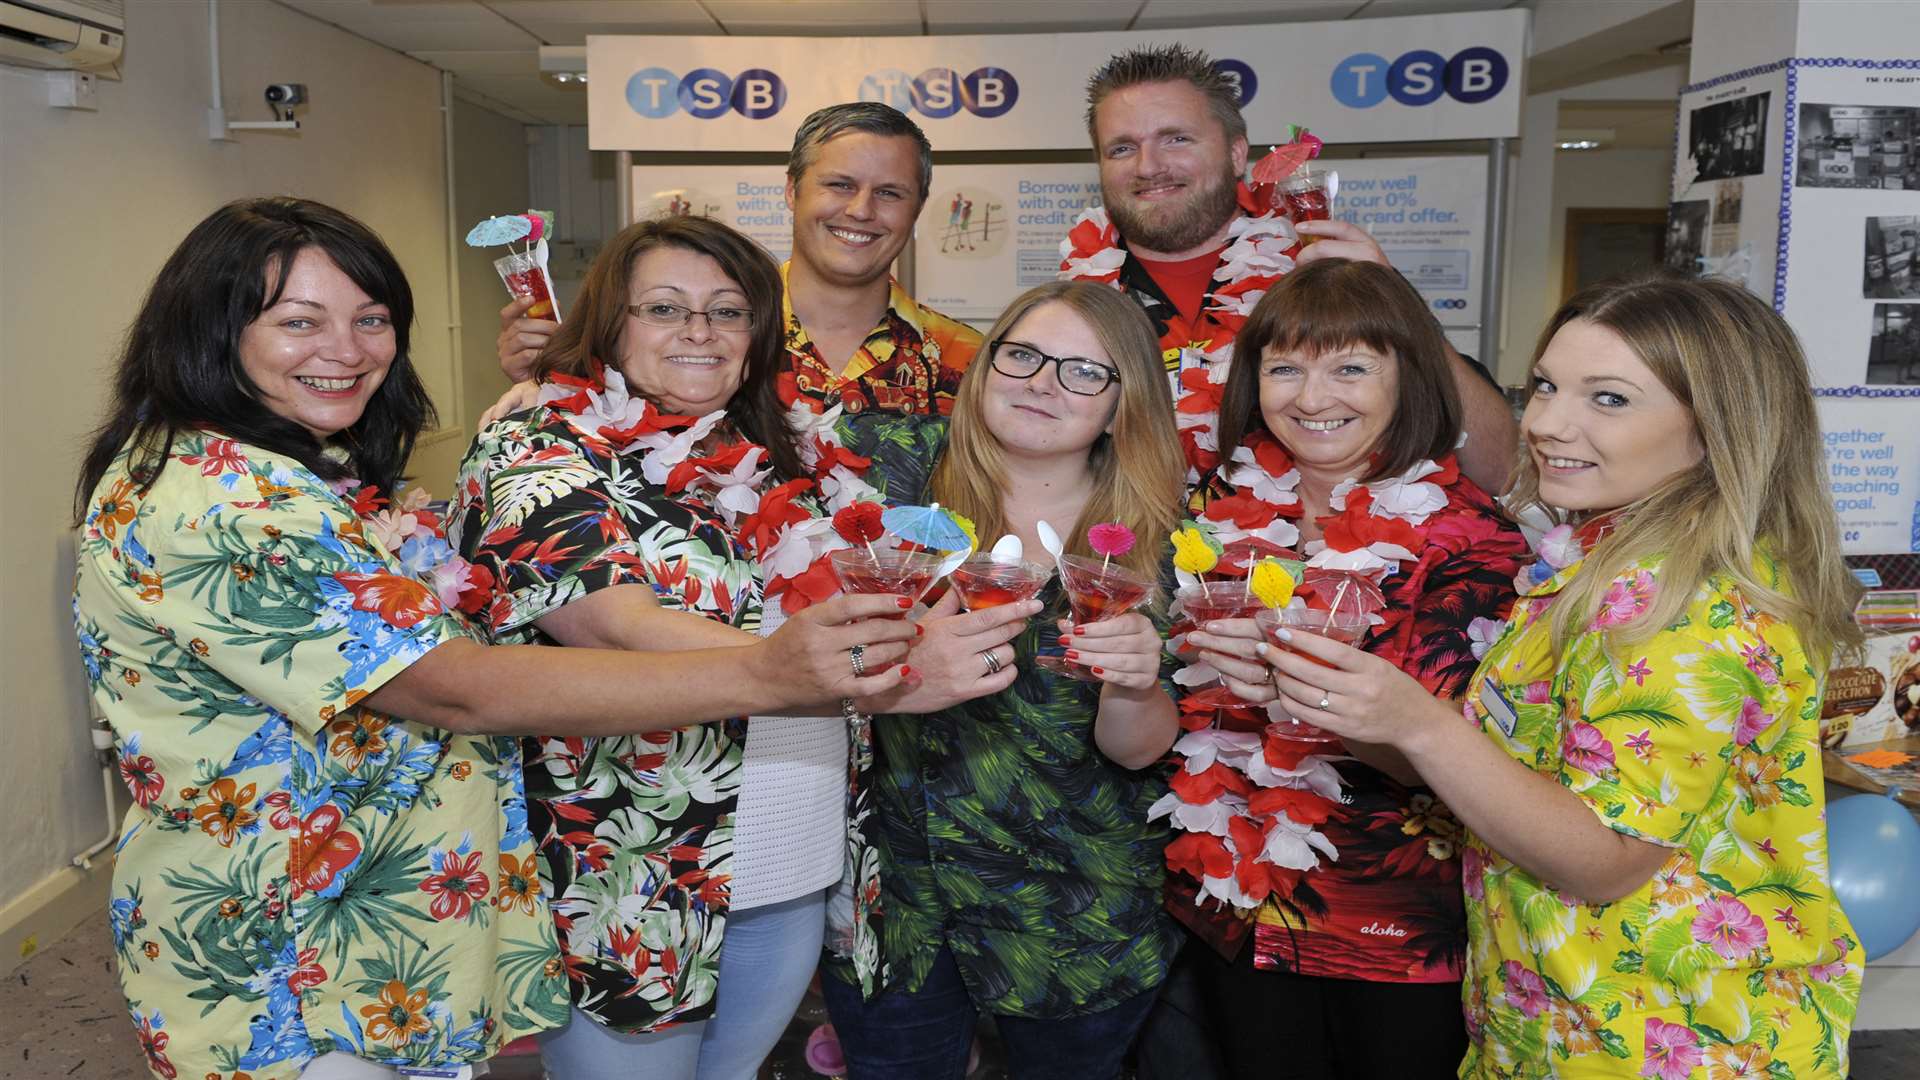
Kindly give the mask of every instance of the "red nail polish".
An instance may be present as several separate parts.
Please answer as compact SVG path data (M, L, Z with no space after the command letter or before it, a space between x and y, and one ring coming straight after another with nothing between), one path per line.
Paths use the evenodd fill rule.
M1072 634L1063 633L1059 636L1058 640L1060 644L1065 645L1071 641Z
M903 610L910 609L913 605L913 600L903 596L896 598L897 606Z
M901 665L901 675L903 679L909 679L914 677L917 673L908 665Z
M1083 634L1087 631L1084 625L1075 625L1073 628L1073 633L1078 634Z
M1065 657L1069 660L1077 660L1079 657L1079 651L1072 649L1068 649L1065 653Z
M916 623L914 629L915 629L916 639L924 636L924 627Z
M1094 675L1104 675L1104 669L1099 667L1093 667L1090 669Z

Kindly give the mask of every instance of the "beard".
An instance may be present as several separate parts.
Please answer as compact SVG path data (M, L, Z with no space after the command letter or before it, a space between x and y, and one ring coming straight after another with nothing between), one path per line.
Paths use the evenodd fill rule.
M1103 198L1110 217L1126 242L1151 252L1172 254L1187 251L1207 241L1233 217L1238 209L1237 189L1238 177L1230 162L1209 186L1191 188L1186 198L1176 205L1143 205L1127 193L1116 198L1114 192L1103 191Z

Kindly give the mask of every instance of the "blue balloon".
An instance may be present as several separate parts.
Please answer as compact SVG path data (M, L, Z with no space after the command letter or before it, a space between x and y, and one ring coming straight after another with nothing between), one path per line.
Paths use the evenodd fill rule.
M1859 937L1869 960L1892 952L1920 930L1920 828L1907 808L1889 796L1860 795L1833 801L1827 809L1830 878L1834 894Z

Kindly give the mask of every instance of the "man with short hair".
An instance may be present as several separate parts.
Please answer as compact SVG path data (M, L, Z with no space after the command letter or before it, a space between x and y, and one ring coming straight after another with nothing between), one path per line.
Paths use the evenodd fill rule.
M1220 299L1257 291L1276 278L1215 282L1234 223L1267 213L1241 181L1248 162L1247 128L1238 103L1238 83L1215 68L1208 54L1176 44L1138 48L1112 57L1089 79L1087 121L1100 171L1103 202L1124 255L1115 284L1139 301L1158 328L1171 372L1205 363L1203 354L1223 356L1246 313L1222 309ZM1465 472L1487 491L1503 491L1512 462L1517 428L1499 386L1480 366L1450 350L1469 438L1457 455ZM1296 257L1300 265L1329 257L1388 263L1382 251L1366 232L1343 221L1298 223L1298 234L1316 239ZM1062 270L1069 276L1104 278L1112 268L1099 259L1077 268L1071 258ZM1090 235L1079 228L1068 239Z
M891 277L890 268L906 245L931 186L932 150L923 130L897 109L873 101L828 106L809 115L796 130L787 168L786 201L793 215L793 255L783 267L786 362L780 381L783 402L803 400L820 412L839 404L850 414L872 409L905 414L949 414L961 375L981 343L977 330L916 303ZM523 380L558 324L523 318L527 303L518 300L502 309L498 350L504 372Z

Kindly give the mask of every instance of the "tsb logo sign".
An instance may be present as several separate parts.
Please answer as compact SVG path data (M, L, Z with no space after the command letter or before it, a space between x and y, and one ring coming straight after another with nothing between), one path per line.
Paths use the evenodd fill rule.
M699 119L714 119L734 111L749 119L763 119L777 114L787 101L787 90L779 75L764 69L748 69L732 77L712 68L693 69L683 77L663 68L651 67L636 72L626 83L625 96L633 112L651 119L665 118L682 109Z
M1468 306L1465 298L1442 298L1432 301L1432 305L1435 309L1444 310L1463 310Z
M1017 103L1019 92L1018 82L1011 72L995 67L978 68L963 77L951 69L935 67L922 72L916 77L895 69L886 69L868 74L860 85L859 100L884 103L904 113L918 112L931 119L941 119L956 115L962 108L976 116L990 119L1006 114Z
M1392 61L1373 53L1352 54L1335 65L1331 78L1331 90L1337 101L1350 108L1369 108L1389 96L1404 106L1421 106L1433 103L1444 94L1463 104L1476 104L1494 98L1508 83L1509 64L1497 50L1477 45L1462 50L1449 59L1429 50L1413 50Z

